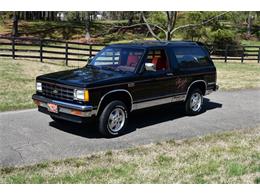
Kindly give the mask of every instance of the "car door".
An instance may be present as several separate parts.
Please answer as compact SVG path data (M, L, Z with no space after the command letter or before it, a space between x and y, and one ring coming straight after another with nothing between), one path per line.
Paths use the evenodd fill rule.
M141 69L138 77L134 84L135 85L132 90L133 100L134 98L134 103L146 102L156 100L164 100L166 104L167 101L171 102L171 98L173 93L173 81L172 83L173 75L172 71L167 54L164 48L158 48L156 49L149 49L146 54L143 62L141 65ZM145 63L155 64L155 71L146 70ZM158 105L160 103L157 101Z

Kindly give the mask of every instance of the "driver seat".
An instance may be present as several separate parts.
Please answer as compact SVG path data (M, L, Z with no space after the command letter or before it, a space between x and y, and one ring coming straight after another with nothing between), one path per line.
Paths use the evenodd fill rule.
M127 66L130 66L135 67L137 65L138 61L139 60L137 55L129 55L127 59Z

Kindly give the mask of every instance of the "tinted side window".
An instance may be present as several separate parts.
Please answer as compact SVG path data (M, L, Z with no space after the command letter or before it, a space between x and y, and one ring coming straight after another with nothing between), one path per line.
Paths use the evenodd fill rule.
M207 66L211 65L209 58L207 54L204 50L199 47L179 47L173 49L175 55L178 63L180 67L187 68L189 68L201 66Z

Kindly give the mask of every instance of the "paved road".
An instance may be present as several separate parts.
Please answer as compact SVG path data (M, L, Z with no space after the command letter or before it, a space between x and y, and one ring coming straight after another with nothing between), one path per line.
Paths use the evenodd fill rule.
M134 112L131 116L130 123L130 132L120 137L111 139L107 139L99 137L95 130L95 126L91 124L83 126L75 125L59 125L51 120L48 116L40 113L34 109L14 112L8 112L0 113L0 166L6 166L30 164L47 160L54 160L79 156L98 151L124 148L142 144L146 144L170 139L179 139L203 135L217 132L244 128L249 127L254 127L260 124L260 90L241 90L243 91L223 92L217 92L210 95L205 99L206 111L198 116L190 117L185 116L180 112L181 108L180 105L168 105Z

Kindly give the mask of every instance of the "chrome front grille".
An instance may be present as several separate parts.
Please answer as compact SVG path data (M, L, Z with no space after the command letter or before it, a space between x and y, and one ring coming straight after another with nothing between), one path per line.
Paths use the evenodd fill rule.
M73 101L74 97L74 89L66 87L67 86L62 86L50 83L42 83L42 94L47 97L62 100Z

